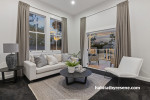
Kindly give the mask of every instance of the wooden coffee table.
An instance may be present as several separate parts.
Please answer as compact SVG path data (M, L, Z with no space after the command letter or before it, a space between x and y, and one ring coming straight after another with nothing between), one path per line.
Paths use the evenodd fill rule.
M91 75L92 73L89 69L85 69L87 70L81 73L77 72L72 73L68 73L68 68L66 68L62 70L61 69L60 74L66 78L66 84L69 85L75 83L76 83L86 84L87 80L87 77ZM85 80L83 82L79 81L76 80L78 79L81 78ZM69 82L70 77L72 79L74 80L71 82Z

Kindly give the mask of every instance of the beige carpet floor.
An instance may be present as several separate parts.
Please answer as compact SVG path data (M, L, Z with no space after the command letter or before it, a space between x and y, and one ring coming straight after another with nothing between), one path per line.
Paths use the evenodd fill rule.
M53 77L42 81L31 83L28 85L37 99L38 100L88 100L90 98L100 90L95 89L95 86L105 86L110 80L111 79L107 79L100 75L96 74L93 73L92 75L87 78L87 83L85 84L81 84L77 83L69 85L66 85L64 77L60 75L60 76Z

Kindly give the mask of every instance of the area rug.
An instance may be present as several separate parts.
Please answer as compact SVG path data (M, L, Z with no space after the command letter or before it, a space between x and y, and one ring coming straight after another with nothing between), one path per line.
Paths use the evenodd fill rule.
M31 83L28 85L31 90L37 99L38 100L87 100L89 99L100 90L96 89L95 90L95 86L104 86L111 80L103 77L105 76L103 76L96 74L93 73L92 75L87 78L87 82L86 84L82 84L76 83L70 85L66 85L65 80L66 79L62 76L61 75L47 79L42 81Z

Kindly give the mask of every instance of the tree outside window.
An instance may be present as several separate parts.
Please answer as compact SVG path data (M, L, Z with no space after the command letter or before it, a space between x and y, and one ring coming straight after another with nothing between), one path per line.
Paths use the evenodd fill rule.
M29 49L32 50L36 51L37 50L45 50L45 29L44 31L45 27L45 16L39 15L40 14L31 13L30 11L29 18Z

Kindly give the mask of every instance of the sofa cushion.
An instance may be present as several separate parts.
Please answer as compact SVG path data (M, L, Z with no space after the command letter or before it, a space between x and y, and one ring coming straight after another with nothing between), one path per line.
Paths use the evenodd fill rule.
M43 67L39 68L36 68L36 73L38 74L46 72L55 70L65 68L66 66L64 62L60 62L60 63L53 65L47 65Z
M43 56L45 55L41 55L38 57L39 56L35 57L37 56L34 57L35 63L37 67L42 67L46 65L47 65L47 59Z
M66 53L65 53L63 54L62 55L62 61L64 62L68 61L71 57L72 56Z
M48 64L51 65L58 64L58 62L57 58L52 55L47 55Z
M62 54L55 54L53 55L57 58L58 62L62 62Z
M29 55L29 61L35 63L34 58L34 56L33 55Z

